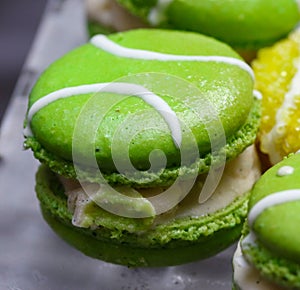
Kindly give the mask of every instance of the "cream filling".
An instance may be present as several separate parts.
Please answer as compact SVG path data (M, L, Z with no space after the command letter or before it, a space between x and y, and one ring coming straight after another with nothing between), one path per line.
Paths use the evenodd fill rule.
M86 6L87 16L90 20L95 21L106 27L112 28L113 30L120 31L143 27L146 27L146 24L142 22L139 18L135 17L122 7L114 0L85 0Z
M244 290L254 289L257 290L283 290L285 289L273 283L261 276L258 270L246 260L242 253L240 243L238 245L233 257L233 267L234 271L233 278L235 283L239 288L237 289Z
M155 217L155 224L160 224L165 223L176 218L188 216L191 217L195 217L204 216L208 214L213 213L227 206L234 201L237 197L241 196L252 188L253 184L257 181L261 173L259 160L254 145L249 147L235 159L227 163L222 177L215 191L210 198L205 203L199 204L199 193L200 193L205 180L205 176L199 176L191 192L176 206L168 212ZM73 213L73 224L76 226L82 226L82 222L84 219L84 211L85 207L91 200L86 194L81 187L78 187L78 183L70 181L66 181L62 177L61 180L64 185L68 199L68 204L69 208ZM143 196L149 197L160 193L165 190L162 188L156 188L154 189L149 189L139 190L139 193ZM118 190L122 190L122 187L118 187ZM179 186L184 186L184 184L180 184Z
M300 58L298 58L295 63L296 69L297 67L297 72L294 77L291 83L289 91L285 95L282 105L278 110L276 114L276 122L274 126L270 132L262 137L261 142L261 147L263 152L268 154L270 158L271 163L274 164L278 163L282 158L276 147L276 140L283 137L286 131L286 125L287 113L291 108L295 108L295 103L296 97L300 96Z

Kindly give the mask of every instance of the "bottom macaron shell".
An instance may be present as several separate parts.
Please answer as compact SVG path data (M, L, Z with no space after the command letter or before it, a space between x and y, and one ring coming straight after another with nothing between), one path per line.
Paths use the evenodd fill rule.
M246 194L232 203L224 209L209 216L202 217L197 219L193 218L184 219L175 221L163 226L158 226L154 229L142 234L124 233L117 237L113 237L113 232L105 228L99 228L94 230L72 226L72 215L67 208L67 199L61 191L61 186L56 177L47 167L41 166L37 174L37 182L36 189L44 217L52 229L63 239L88 256L109 262L134 267L143 267L168 266L181 264L209 257L223 250L239 238L243 222L247 212L248 194ZM163 230L166 235L166 228L170 228L169 236L176 233L177 238L173 238L168 237L169 242L163 243L161 236ZM183 232L182 238L178 238L178 230ZM199 235L199 229L203 230Z
M127 245L119 244L115 244L110 241L102 241L92 237L90 234L86 234L74 228L71 224L66 225L54 217L47 211L43 210L43 216L52 229L64 240L86 255L98 259L108 262L123 265L130 267L153 267L177 265L203 259L212 256L230 245L240 233L240 228L236 228L230 234L223 231L217 232L214 237L206 240L201 243L191 243L185 247L179 248L164 247L158 248L138 248ZM227 234L226 238L223 237Z

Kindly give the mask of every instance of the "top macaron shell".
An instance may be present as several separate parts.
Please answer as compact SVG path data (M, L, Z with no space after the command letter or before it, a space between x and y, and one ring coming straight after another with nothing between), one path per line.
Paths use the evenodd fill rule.
M172 28L195 31L213 36L238 48L254 49L268 45L283 37L295 27L300 18L299 8L296 0L255 0L247 1L241 0L231 1L232 0L221 1L210 0L206 1L186 0L160 1L162 0L152 1L118 0L120 4L124 5L128 10L156 26L168 26Z
M120 78L136 74L151 72L173 75L189 82L198 87L200 96L198 104L201 112L201 103L214 104L224 128L226 138L230 139L246 121L254 103L253 92L253 80L249 73L237 66L223 63L213 62L143 60L116 56L89 43L69 53L50 66L39 79L32 91L29 102L29 108L38 100L50 93L63 88L97 83L114 82ZM61 99L51 103L37 112L31 120L30 125L34 138L48 151L66 160L72 160L72 138L76 121L82 109L94 94L83 94ZM108 38L121 46L126 47L179 55L218 55L227 56L239 59L239 56L226 45L209 38L192 33L186 33L174 31L152 30L137 30L112 35ZM102 169L109 172L114 170L111 154L111 144L117 127L130 115L149 110L150 106L140 99L135 97L129 97L110 109L100 125L96 138L95 147L100 149L96 152L96 157ZM150 122L152 117L157 113L153 109L149 119L141 119L141 123L137 123L131 132L139 132L132 141L130 147L130 156L133 164L139 169L147 169L149 165L149 154L154 149L162 149L166 155L168 162L167 166L179 165L179 153L172 139L169 129L140 132L143 124ZM166 93L163 98L169 105L191 129L195 135L201 156L209 150L209 137L206 132L205 125L200 122L183 103L188 96L183 96L181 102ZM98 106L105 106L107 98L101 97L96 100ZM118 100L118 96L111 94L111 98ZM92 115L89 122L96 122ZM83 137L82 144L83 148L86 141Z
M253 226L253 230L259 242L276 255L300 263L300 235L298 230L300 222L300 193L299 195L299 200L292 201L275 205L269 207L258 216L254 222ZM300 154L295 154L279 163L266 172L256 184L253 190L249 203L250 210L256 203L266 197L281 191L294 190L300 190ZM280 171L283 171L287 170L288 173L282 175Z

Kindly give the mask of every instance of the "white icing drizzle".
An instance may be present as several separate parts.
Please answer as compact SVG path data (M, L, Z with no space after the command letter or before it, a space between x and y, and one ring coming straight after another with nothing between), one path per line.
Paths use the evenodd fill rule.
M151 9L149 14L148 16L148 20L151 25L156 26L160 24L165 20L166 20L166 11L169 6L173 1L174 0L158 0L156 6L155 6Z
M256 237L254 232L252 229L254 223L257 218L267 209L274 206L294 201L299 201L300 199L300 189L293 189L291 190L286 190L274 193L265 197L256 203L251 209L248 215L248 224L250 229L250 233L246 236L242 242L243 247L246 247L247 245L255 243Z
M139 97L159 112L159 113L164 119L168 125L171 132L173 140L176 146L180 147L182 139L181 128L180 123L174 111L170 107L162 98L140 85L129 83L121 83L113 82L111 83L101 83L84 85L73 87L64 88L53 92L41 98L34 103L31 107L28 112L27 119L27 125L24 131L24 136L32 136L30 125L33 116L40 110L49 104L55 101L60 99L82 94L96 93L101 92L114 93L122 95L134 96Z
M262 147L265 152L269 154L270 160L272 164L275 164L281 160L282 158L276 148L276 140L282 137L285 133L286 118L288 110L291 108L295 108L295 103L296 97L300 95L300 57L296 63L297 72L293 78L290 87L289 91L285 95L284 100L281 107L278 110L276 114L276 122L274 126L271 131L262 138Z
M209 62L216 62L225 63L231 65L237 66L248 73L254 80L254 75L253 71L250 66L243 61L232 57L220 56L209 56L187 55L176 55L156 52L145 50L129 48L123 47L116 43L110 40L107 36L99 34L95 36L90 40L93 45L111 54L121 57L127 58L148 60L171 61L186 61Z
M268 208L273 207L273 206L294 201L300 200L300 189L294 189L290 190L286 190L274 193L265 197L253 206L248 215L248 223L250 228L253 226L254 222L257 218L263 212Z
M254 97L258 100L262 100L262 95L260 91L256 90L254 90L253 93Z
M294 170L294 168L290 166L282 166L282 167L278 169L277 174L277 176L284 176L293 174Z

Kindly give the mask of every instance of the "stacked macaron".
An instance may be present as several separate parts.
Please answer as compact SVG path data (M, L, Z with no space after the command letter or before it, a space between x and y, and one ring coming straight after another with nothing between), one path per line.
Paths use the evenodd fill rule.
M300 219L300 154L295 154L285 159L267 171L254 186L250 200L249 209L248 222L245 228L244 235L241 240L240 247L234 257L234 280L236 289L256 289L260 290L271 289L300 289L300 235L298 230Z
M193 33L166 30L142 29L108 35L96 35L89 43L70 52L52 64L41 76L31 92L25 130L25 147L33 150L35 157L43 163L37 174L37 193L45 219L61 237L89 256L115 263L131 266L147 266L174 265L210 256L225 248L238 238L247 210L248 193L260 174L260 167L253 144L255 140L260 118L260 102L254 89L253 72L230 47L213 39Z
M235 48L245 50L255 50L259 48L267 46L286 36L296 25L300 18L299 5L299 1L295 0L256 0L246 1L240 0L234 1L228 0L219 2L212 0L206 1L184 0L160 0L148 1L118 0L113 2L118 2L121 6L115 7L114 11L122 11L123 15L126 8L130 12L132 16L126 14L127 24L120 29L134 28L137 24L136 16L147 25L154 27L160 27L198 32L204 34L214 37L229 44ZM89 13L91 19L96 19L95 14L97 14L97 21L106 27L105 22L107 5L103 8L95 9L96 1L103 3L103 0L87 0L89 7L93 7L93 13ZM114 23L119 23L118 18L114 18ZM116 28L113 24L109 26ZM133 26L127 26L128 23Z

